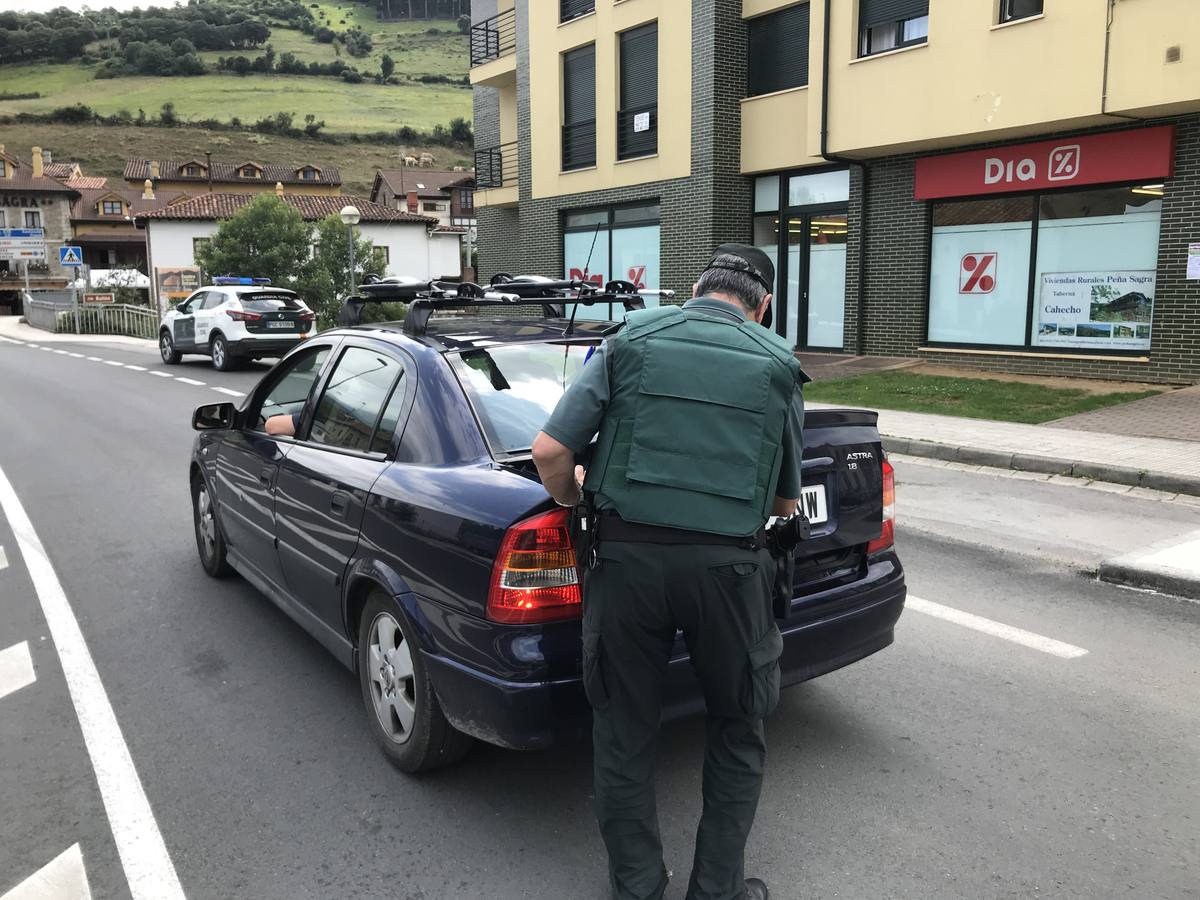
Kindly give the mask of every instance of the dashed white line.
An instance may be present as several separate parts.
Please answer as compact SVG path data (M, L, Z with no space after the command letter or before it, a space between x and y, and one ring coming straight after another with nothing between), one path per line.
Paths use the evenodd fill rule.
M105 361L101 358L93 356L88 356L85 358L89 361L103 362Z
M55 349L53 352L60 355L65 355L69 352L68 351L61 349Z
M244 396L243 392L219 386L214 386L213 390L230 396L239 397Z
M0 546L0 570L5 570L8 566L8 562L6 554L3 547L4 546Z
M67 355L71 357L80 359L84 358L84 354L75 352L68 352Z
M112 360L101 360L104 364L117 367L122 367L124 364L118 361Z
M46 346L40 346L39 349L46 352L54 352L53 348Z
M925 614L1042 652L1065 659L1073 659L1088 654L1088 650L1041 635L910 595L906 599L905 608Z
M195 386L205 386L206 383L204 382L189 378L180 376L175 376L175 380L187 384Z
M36 677L27 641L0 650L0 699L36 681Z
M150 370L149 373L154 376L165 378L172 378L175 377L168 372L154 370Z
M124 367L131 370L145 372L148 368L137 365L131 364L124 364Z
M9 522L39 600L55 646L97 780L118 853L134 900L183 900L183 891L112 707L76 617L46 551L5 473L0 469L0 508Z

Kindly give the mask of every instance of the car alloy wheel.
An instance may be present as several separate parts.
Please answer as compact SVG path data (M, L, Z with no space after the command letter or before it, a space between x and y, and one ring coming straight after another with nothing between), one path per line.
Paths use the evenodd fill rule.
M226 351L225 342L219 337L213 340L212 349L212 358L214 367L220 370L225 369L226 359Z
M182 355L175 349L171 335L164 329L160 334L159 346L162 360L165 364L172 365L179 363Z
M198 489L196 513L197 517L197 528L201 541L203 554L207 560L212 560L216 550L216 527L214 511L207 488L202 484Z
M396 619L389 612L379 612L370 625L368 653L368 673L374 710L384 733L396 744L405 743L412 735L416 719L416 694L413 662L410 644L405 638Z

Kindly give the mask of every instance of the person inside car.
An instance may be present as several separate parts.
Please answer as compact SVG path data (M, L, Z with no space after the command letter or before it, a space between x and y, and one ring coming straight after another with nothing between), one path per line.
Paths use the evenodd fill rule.
M267 434L274 436L284 436L293 437L298 427L300 414L283 414L271 416L265 420L264 429Z
M564 507L581 503L583 491L596 511L593 549L583 583L583 682L593 710L594 808L608 853L612 896L618 900L660 900L668 884L655 802L655 747L670 656L677 629L682 631L707 702L707 742L703 772L703 805L687 899L692 900L767 900L768 888L760 879L744 877L744 850L758 804L766 752L763 721L778 703L783 642L772 612L773 561L765 548L764 525L770 516L794 514L801 491L802 372L787 341L761 325L770 307L775 268L765 253L749 245L719 246L686 304L631 312L623 329L598 350L563 396L533 443L533 459L547 491ZM599 431L595 454L584 479L575 462Z

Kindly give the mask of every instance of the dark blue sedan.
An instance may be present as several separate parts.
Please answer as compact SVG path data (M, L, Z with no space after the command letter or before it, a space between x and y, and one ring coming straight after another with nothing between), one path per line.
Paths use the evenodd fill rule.
M277 364L239 408L218 403L196 410L197 437L189 471L197 544L203 568L216 578L237 571L358 674L371 728L387 756L405 772L425 771L460 759L474 738L511 748L538 748L588 727L589 710L581 685L581 597L566 511L556 507L538 480L529 451L534 436L611 323L456 315L427 322L338 328L306 341ZM856 661L890 644L906 596L902 570L892 545L892 481L872 412L809 411L805 429L804 504L813 532L797 551L794 596L783 630L783 684L798 682ZM675 646L666 716L675 717L703 709L681 637ZM295 416L295 436L271 436L263 426L274 415Z

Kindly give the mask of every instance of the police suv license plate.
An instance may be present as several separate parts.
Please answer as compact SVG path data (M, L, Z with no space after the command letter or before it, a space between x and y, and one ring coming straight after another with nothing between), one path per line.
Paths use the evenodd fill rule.
M825 484L802 486L799 510L804 513L810 524L819 524L828 521Z
M278 329L293 329L293 322L284 320L286 321L272 321L267 323L269 328Z

